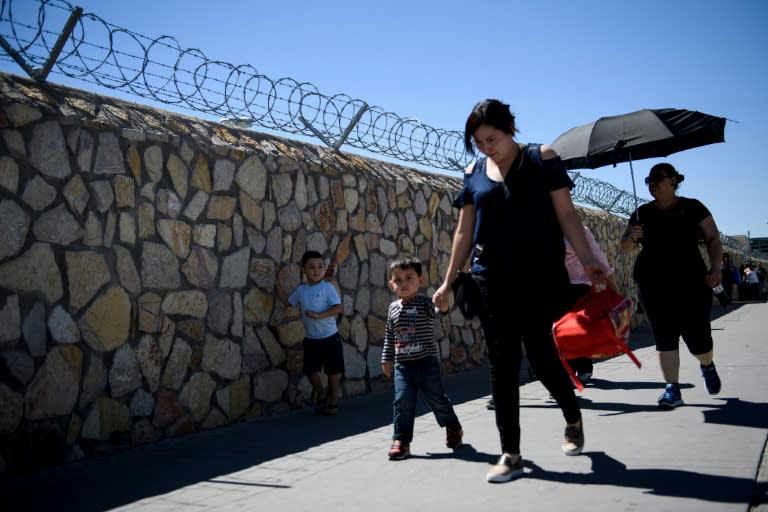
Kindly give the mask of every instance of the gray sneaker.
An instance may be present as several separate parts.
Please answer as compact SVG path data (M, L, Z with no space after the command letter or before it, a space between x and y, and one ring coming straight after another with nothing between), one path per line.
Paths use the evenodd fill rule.
M574 426L566 426L564 433L564 438L562 448L565 455L572 456L578 455L582 452L584 445L584 440L583 423L581 419L578 425Z
M513 462L511 457L507 454L503 454L495 465L489 469L486 475L487 481L493 483L500 483L509 481L524 474L524 466L522 457L518 455L517 460Z

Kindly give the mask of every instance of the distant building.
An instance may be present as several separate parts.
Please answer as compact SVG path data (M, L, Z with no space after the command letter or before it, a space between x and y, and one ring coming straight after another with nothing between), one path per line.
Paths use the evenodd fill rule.
M752 253L759 252L764 254L762 255L768 255L768 238L762 237L764 238L750 238L750 248Z

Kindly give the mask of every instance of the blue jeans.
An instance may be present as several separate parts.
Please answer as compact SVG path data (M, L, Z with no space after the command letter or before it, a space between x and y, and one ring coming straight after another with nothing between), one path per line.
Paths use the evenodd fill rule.
M438 360L432 357L395 364L394 379L394 401L393 405L394 427L393 439L408 443L412 442L417 400L417 392L421 390L441 427L461 428L460 423L455 413L451 402L445 393L442 383L440 366Z

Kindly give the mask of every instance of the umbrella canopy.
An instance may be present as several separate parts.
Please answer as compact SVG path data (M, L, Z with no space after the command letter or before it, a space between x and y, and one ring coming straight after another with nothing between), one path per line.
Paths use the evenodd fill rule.
M623 115L603 117L591 123L573 128L559 136L552 144L568 169L595 168L611 164L641 159L657 157L664 157L677 152L714 143L724 142L725 118L710 115L695 111L668 108L664 109L645 109Z

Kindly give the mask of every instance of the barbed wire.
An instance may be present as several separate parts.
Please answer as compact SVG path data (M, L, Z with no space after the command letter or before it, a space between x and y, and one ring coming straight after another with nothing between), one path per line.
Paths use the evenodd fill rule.
M406 162L459 173L473 160L465 150L463 132L435 128L411 117L404 117L344 94L324 95L310 82L300 82L291 78L271 79L249 64L237 65L209 58L198 48L183 48L175 37L167 35L151 38L112 24L93 13L85 13L64 0L37 0L36 7L32 0L2 0L0 11L0 35L8 60L13 59L35 79L44 80L48 72L174 106L219 117L230 124L247 127L254 125L280 132L318 138L336 150L343 144ZM576 185L573 194L574 201L628 217L636 208L634 196L607 183L569 171ZM729 247L742 247L739 242L726 237ZM638 198L638 205L648 201Z
M52 71L69 77L112 89L124 90L132 94L238 122L246 122L277 131L319 138L333 147L342 142L356 148L388 156L403 161L446 170L459 170L471 161L463 149L463 133L435 128L410 117L403 117L344 94L324 95L310 82L300 82L290 78L271 79L248 64L238 65L210 59L199 49L182 47L174 37L166 35L151 38L112 24L93 13L82 13ZM66 0L39 0L36 16L28 1L2 0L2 35L14 43L16 52L37 69L44 65L63 26L62 19L75 9ZM13 7L26 4L20 15Z

